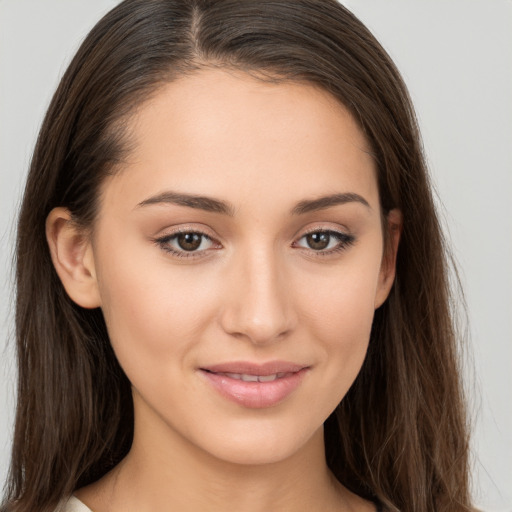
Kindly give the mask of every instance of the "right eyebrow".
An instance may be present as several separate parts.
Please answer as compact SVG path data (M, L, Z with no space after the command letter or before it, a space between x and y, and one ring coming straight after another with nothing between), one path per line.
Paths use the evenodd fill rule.
M149 197L138 204L137 207L143 207L148 205L161 204L173 204L186 207L203 210L209 212L218 213L230 216L234 216L234 207L228 203L211 197L196 195L182 193L171 191L165 191L165 192Z

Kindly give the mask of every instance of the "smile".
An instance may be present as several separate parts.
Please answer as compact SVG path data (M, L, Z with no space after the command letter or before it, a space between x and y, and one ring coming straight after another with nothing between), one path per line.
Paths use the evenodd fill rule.
M278 373L267 375L258 375L246 374L230 373L226 373L222 374L218 373L218 375L224 375L229 378L237 380L241 380L245 382L271 382L277 379L282 378L286 376L290 376L292 373L286 373L280 372L282 373Z
M310 367L286 362L271 362L260 365L242 362L232 362L199 369L200 373L214 390L224 398L246 408L265 408L275 406L284 401L299 387Z

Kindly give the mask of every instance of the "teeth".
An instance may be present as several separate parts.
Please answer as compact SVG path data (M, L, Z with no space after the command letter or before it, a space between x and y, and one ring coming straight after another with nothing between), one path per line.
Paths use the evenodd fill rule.
M245 374L229 373L224 373L224 375L230 378L247 382L270 382L282 377L286 375L286 373L281 373L263 376Z
M278 379L278 375L276 374L272 374L274 375L261 376L257 377L260 382L268 382L276 380L277 377Z
M242 374L241 377L242 381L249 382L257 382L258 380L258 376L254 375Z

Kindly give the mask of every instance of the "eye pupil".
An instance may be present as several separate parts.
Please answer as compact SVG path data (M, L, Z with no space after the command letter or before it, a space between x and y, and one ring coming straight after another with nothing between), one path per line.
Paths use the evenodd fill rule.
M202 239L202 235L197 233L185 233L177 235L177 240L179 247L185 251L193 251L199 248L201 244Z
M312 249L318 250L322 250L328 247L330 240L330 234L325 232L317 232L315 233L311 233L306 236L308 246Z

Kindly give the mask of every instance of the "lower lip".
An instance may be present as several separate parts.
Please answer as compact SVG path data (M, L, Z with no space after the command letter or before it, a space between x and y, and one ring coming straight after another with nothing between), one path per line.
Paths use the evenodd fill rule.
M265 408L277 405L288 397L300 384L308 368L304 368L287 376L282 377L269 382L248 382L228 377L224 375L214 373L203 370L201 372L216 390L224 397L242 406L249 408Z

